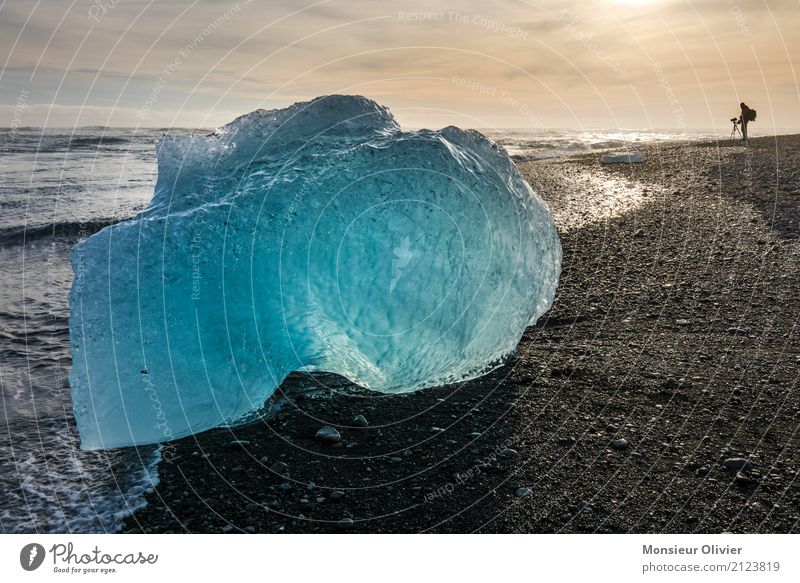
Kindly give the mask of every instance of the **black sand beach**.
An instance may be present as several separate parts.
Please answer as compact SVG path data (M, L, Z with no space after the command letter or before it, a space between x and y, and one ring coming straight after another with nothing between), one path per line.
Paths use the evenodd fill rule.
M291 400L275 418L230 430L216 430L175 442L160 467L160 483L146 507L128 518L124 532L490 532L515 533L598 532L788 533L800 531L800 436L800 337L800 135L736 142L644 146L647 163L631 165L600 166L598 154L519 164L522 171L555 212L564 248L563 272L554 308L526 333L514 358L493 373L469 382L394 397L367 393L336 377L294 375L283 386ZM340 430L341 443L324 446L313 435L325 424ZM357 428L352 420L361 414L370 425Z

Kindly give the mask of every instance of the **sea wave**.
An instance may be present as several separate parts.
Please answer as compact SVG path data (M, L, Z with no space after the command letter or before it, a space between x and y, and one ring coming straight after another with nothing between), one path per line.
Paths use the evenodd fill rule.
M161 460L161 447L133 448L103 452L85 452L79 449L75 428L62 423L45 426L38 422L35 429L21 429L26 433L37 431L44 436L45 442L24 449L16 442L17 456L12 460L0 460L3 474L0 478L0 495L5 502L0 508L0 533L106 533L120 531L127 517L146 505L146 495L154 490L159 481L158 466ZM9 447L7 443L0 442L0 446Z
M125 218L101 218L86 222L69 221L30 225L19 227L11 227L0 230L0 246L8 247L48 239L57 240L68 243L75 242L119 222Z

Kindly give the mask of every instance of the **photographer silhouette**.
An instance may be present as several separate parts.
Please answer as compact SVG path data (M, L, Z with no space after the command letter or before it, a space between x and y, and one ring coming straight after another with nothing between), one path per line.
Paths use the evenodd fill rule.
M739 120L741 127L742 138L746 143L748 139L747 127L749 121L755 121L756 117L756 110L749 108L744 102L740 103L741 113Z

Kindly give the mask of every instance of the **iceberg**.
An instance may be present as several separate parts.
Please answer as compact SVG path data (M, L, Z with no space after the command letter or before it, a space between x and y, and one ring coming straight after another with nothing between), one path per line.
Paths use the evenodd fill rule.
M238 118L210 135L166 135L157 140L158 177L152 203L134 218L108 227L74 246L71 259L75 276L69 295L73 409L84 450L164 442L216 427L246 422L264 410L266 400L292 371L324 371L340 375L365 388L384 393L400 393L473 378L499 365L514 351L524 331L551 307L559 278L562 250L554 222L545 203L534 193L503 150L476 131L457 129L403 131L387 108L363 97L332 95L278 110L258 110Z

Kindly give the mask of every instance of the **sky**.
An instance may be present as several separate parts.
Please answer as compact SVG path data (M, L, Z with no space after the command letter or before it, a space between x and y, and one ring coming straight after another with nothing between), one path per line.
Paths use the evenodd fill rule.
M389 107L403 126L437 128L449 125L478 128L638 128L679 129L727 127L743 101L758 111L758 128L800 128L800 3L796 0L467 0L457 1L295 0L0 0L0 107L0 126L70 127L88 125L159 127L216 127L257 108L272 109L332 93L365 95Z

